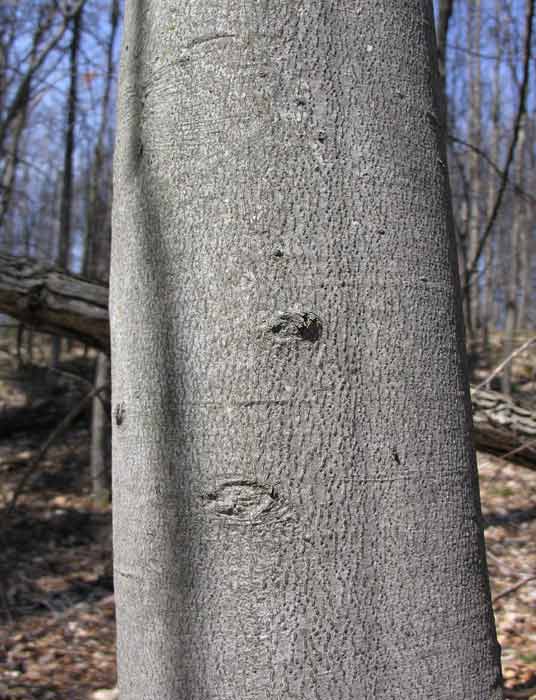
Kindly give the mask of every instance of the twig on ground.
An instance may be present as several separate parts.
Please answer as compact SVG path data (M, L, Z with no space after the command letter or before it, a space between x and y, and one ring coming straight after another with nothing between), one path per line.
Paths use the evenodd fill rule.
M496 555L488 548L486 550L486 556L488 560L492 560L494 565L503 577L513 578L517 575L515 572L505 566L501 558Z
M47 371L51 373L66 377L73 380L84 384L90 387L94 384L89 380L82 376L59 368L47 367Z
M500 478L504 469L508 464L508 458L518 453L529 449L536 448L536 440L531 440L519 446L518 447L503 454L494 455L494 458L501 461L500 467L491 479L496 480ZM482 467L491 465L492 461L486 461L478 464ZM532 467L526 467L530 469Z
M19 482L7 507L5 514L8 518L15 508L18 499L23 492L28 481L31 477L37 465L57 438L63 434L74 422L85 408L88 403L96 396L108 389L108 385L106 384L91 390L67 415L52 432L42 446L34 458L30 461L26 470Z
M507 460L511 456L515 455L517 453L529 448L536 447L536 440L531 440L512 450L502 455L500 455L500 459Z
M494 604L501 599L515 592L528 583L536 579L536 575L532 575L523 579L516 584L507 589L499 594L493 598L492 603ZM532 692L536 693L536 687Z
M528 340L515 350L504 360L489 374L487 378L475 387L475 390L480 390L487 386L494 377L501 372L503 368L511 362L515 357L526 349L532 344L536 342L536 335Z
M48 371L80 382L92 388L93 382L80 375L75 374L62 369L51 367L47 367ZM97 394L97 397L101 403L105 411L108 410L106 399L101 395L104 391ZM110 385L108 382L103 388L110 389Z
M516 700L527 700L536 694L536 686L529 688L521 688L517 689L513 688L503 688L503 694L505 699Z

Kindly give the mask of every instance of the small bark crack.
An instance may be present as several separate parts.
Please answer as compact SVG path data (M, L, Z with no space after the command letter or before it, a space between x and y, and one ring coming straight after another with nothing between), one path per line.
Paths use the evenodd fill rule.
M218 32L215 32L202 35L193 39L187 44L186 48L190 49L203 43L207 43L223 39L230 38L235 38L236 34L232 33Z

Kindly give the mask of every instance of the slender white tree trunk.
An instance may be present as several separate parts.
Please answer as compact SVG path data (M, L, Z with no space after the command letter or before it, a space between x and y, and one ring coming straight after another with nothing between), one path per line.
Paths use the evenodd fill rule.
M108 406L109 398L109 392L102 392L97 399L92 401L91 440L90 461L92 488L92 494L98 503L108 503L110 495L110 478L111 472L110 468L111 458L110 423ZM96 389L109 384L110 368L109 358L103 353L98 353L95 364L95 376L94 383Z
M320 0L215 4L129 1L126 10L115 173L111 295L114 438L114 535L120 700L454 700L500 700L501 680L486 571L471 423L431 3L382 0L330 4Z
M506 285L506 308L504 338L504 357L509 357L515 349L515 334L518 327L518 299L520 283L520 272L523 262L520 258L520 250L522 243L524 229L527 225L525 200L518 194L514 202L514 209L513 220L510 233L508 267ZM521 123L518 144L518 151L514 171L516 184L522 191L524 184L524 164L526 133L526 121L525 116ZM510 396L512 392L512 363L505 367L501 377L501 388L503 393Z
M499 273L498 252L500 235L496 229L494 234L489 240L484 252L485 256L482 297L482 318L484 334L484 351L486 355L486 361L490 363L490 335L497 330L498 319L496 315L496 292L499 285ZM490 158L495 163L499 163L501 159L501 117L503 92L501 78L501 70L504 50L501 31L502 6L502 0L495 0L494 7L494 20L495 26L493 35L497 38L494 47L494 58L491 104L490 145ZM495 200L497 196L498 179L493 171L488 173L485 214L484 219L488 220L492 213Z
M482 144L482 94L480 56L481 34L481 7L480 0L473 0L468 6L468 38L471 48L469 71L470 84L469 127L469 142L479 150ZM476 151L468 152L470 197L468 217L468 266L470 270L476 259L480 243L481 227L482 188L481 173L481 157ZM471 351L480 344L481 316L481 282L478 269L470 281L468 291L468 332Z
M82 28L83 6L75 14L72 20L72 34L70 46L70 78L66 109L64 158L59 218L58 254L56 263L65 270L70 270L70 261L72 234L73 187L73 175L75 148L75 136L78 105L78 69L79 51ZM55 336L52 340L52 368L58 368L60 360L63 339Z
M522 231L521 262L520 298L519 305L518 326L520 330L525 331L534 323L530 312L533 307L532 301L533 297L534 277L533 273L534 265L534 240L530 226L536 212L535 203L530 204L525 202L524 216L525 224ZM525 169L523 185L526 191L533 192L536 186L536 158L533 148L527 148L527 145L533 144L536 138L536 122L527 119L525 143Z

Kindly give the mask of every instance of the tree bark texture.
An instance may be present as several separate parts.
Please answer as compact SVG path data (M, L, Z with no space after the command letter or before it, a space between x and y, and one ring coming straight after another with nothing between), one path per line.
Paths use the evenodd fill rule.
M244 700L310 698L386 700L497 700L502 697L500 669L486 572L447 171L431 3L384 0L331 4L319 1L214 5L130 0L126 9L116 162L111 294L114 410L114 523L120 693L123 700Z
M60 269L29 258L22 258L0 254L0 312L10 315L36 330L75 338L105 352L109 351L108 287L65 272Z

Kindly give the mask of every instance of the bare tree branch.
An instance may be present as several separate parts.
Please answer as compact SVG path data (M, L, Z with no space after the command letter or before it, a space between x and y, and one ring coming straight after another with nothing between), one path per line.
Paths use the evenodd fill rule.
M29 462L24 473L17 486L6 509L5 514L7 516L11 515L16 506L17 500L21 496L34 473L36 468L54 442L73 424L93 398L109 388L107 384L96 388L89 392L65 417L52 432L42 446L35 457Z
M492 602L494 604L501 599L515 592L528 583L536 579L536 575L531 575L526 577L520 581L516 584L510 587L503 591L499 594L494 597ZM531 693L536 694L536 688L533 688Z
M60 27L54 34L38 55L33 59L28 70L22 79L7 111L6 116L0 125L0 147L3 143L10 125L17 115L21 107L27 100L31 82L35 74L42 65L49 54L57 45L63 36L72 17L77 13L84 3L85 0L79 0L70 7L63 10L61 10L63 17ZM41 35L52 25L53 17L53 11L52 8L44 26L38 27L34 41L38 41Z
M499 167L487 154L485 151L470 143L450 133L448 137L451 142L459 144L478 154L502 179L504 176L504 170ZM532 195L524 190L516 183L511 181L507 175L507 184L510 184L515 193L520 195L530 201L536 204L536 196Z
M473 260L469 262L469 266L466 272L463 288L468 289L472 277L476 272L481 254L490 235L497 217L507 185L509 172L514 156L520 133L520 129L523 117L526 111L526 106L530 71L531 53L535 6L535 0L527 0L526 26L524 48L523 78L521 83L518 108L514 122L514 126L505 166L495 201L486 228L481 238Z
M502 371L502 369L506 366L518 355L526 349L531 345L536 342L536 335L528 340L515 350L511 353L486 377L487 378L475 387L477 391L486 387L493 378Z

